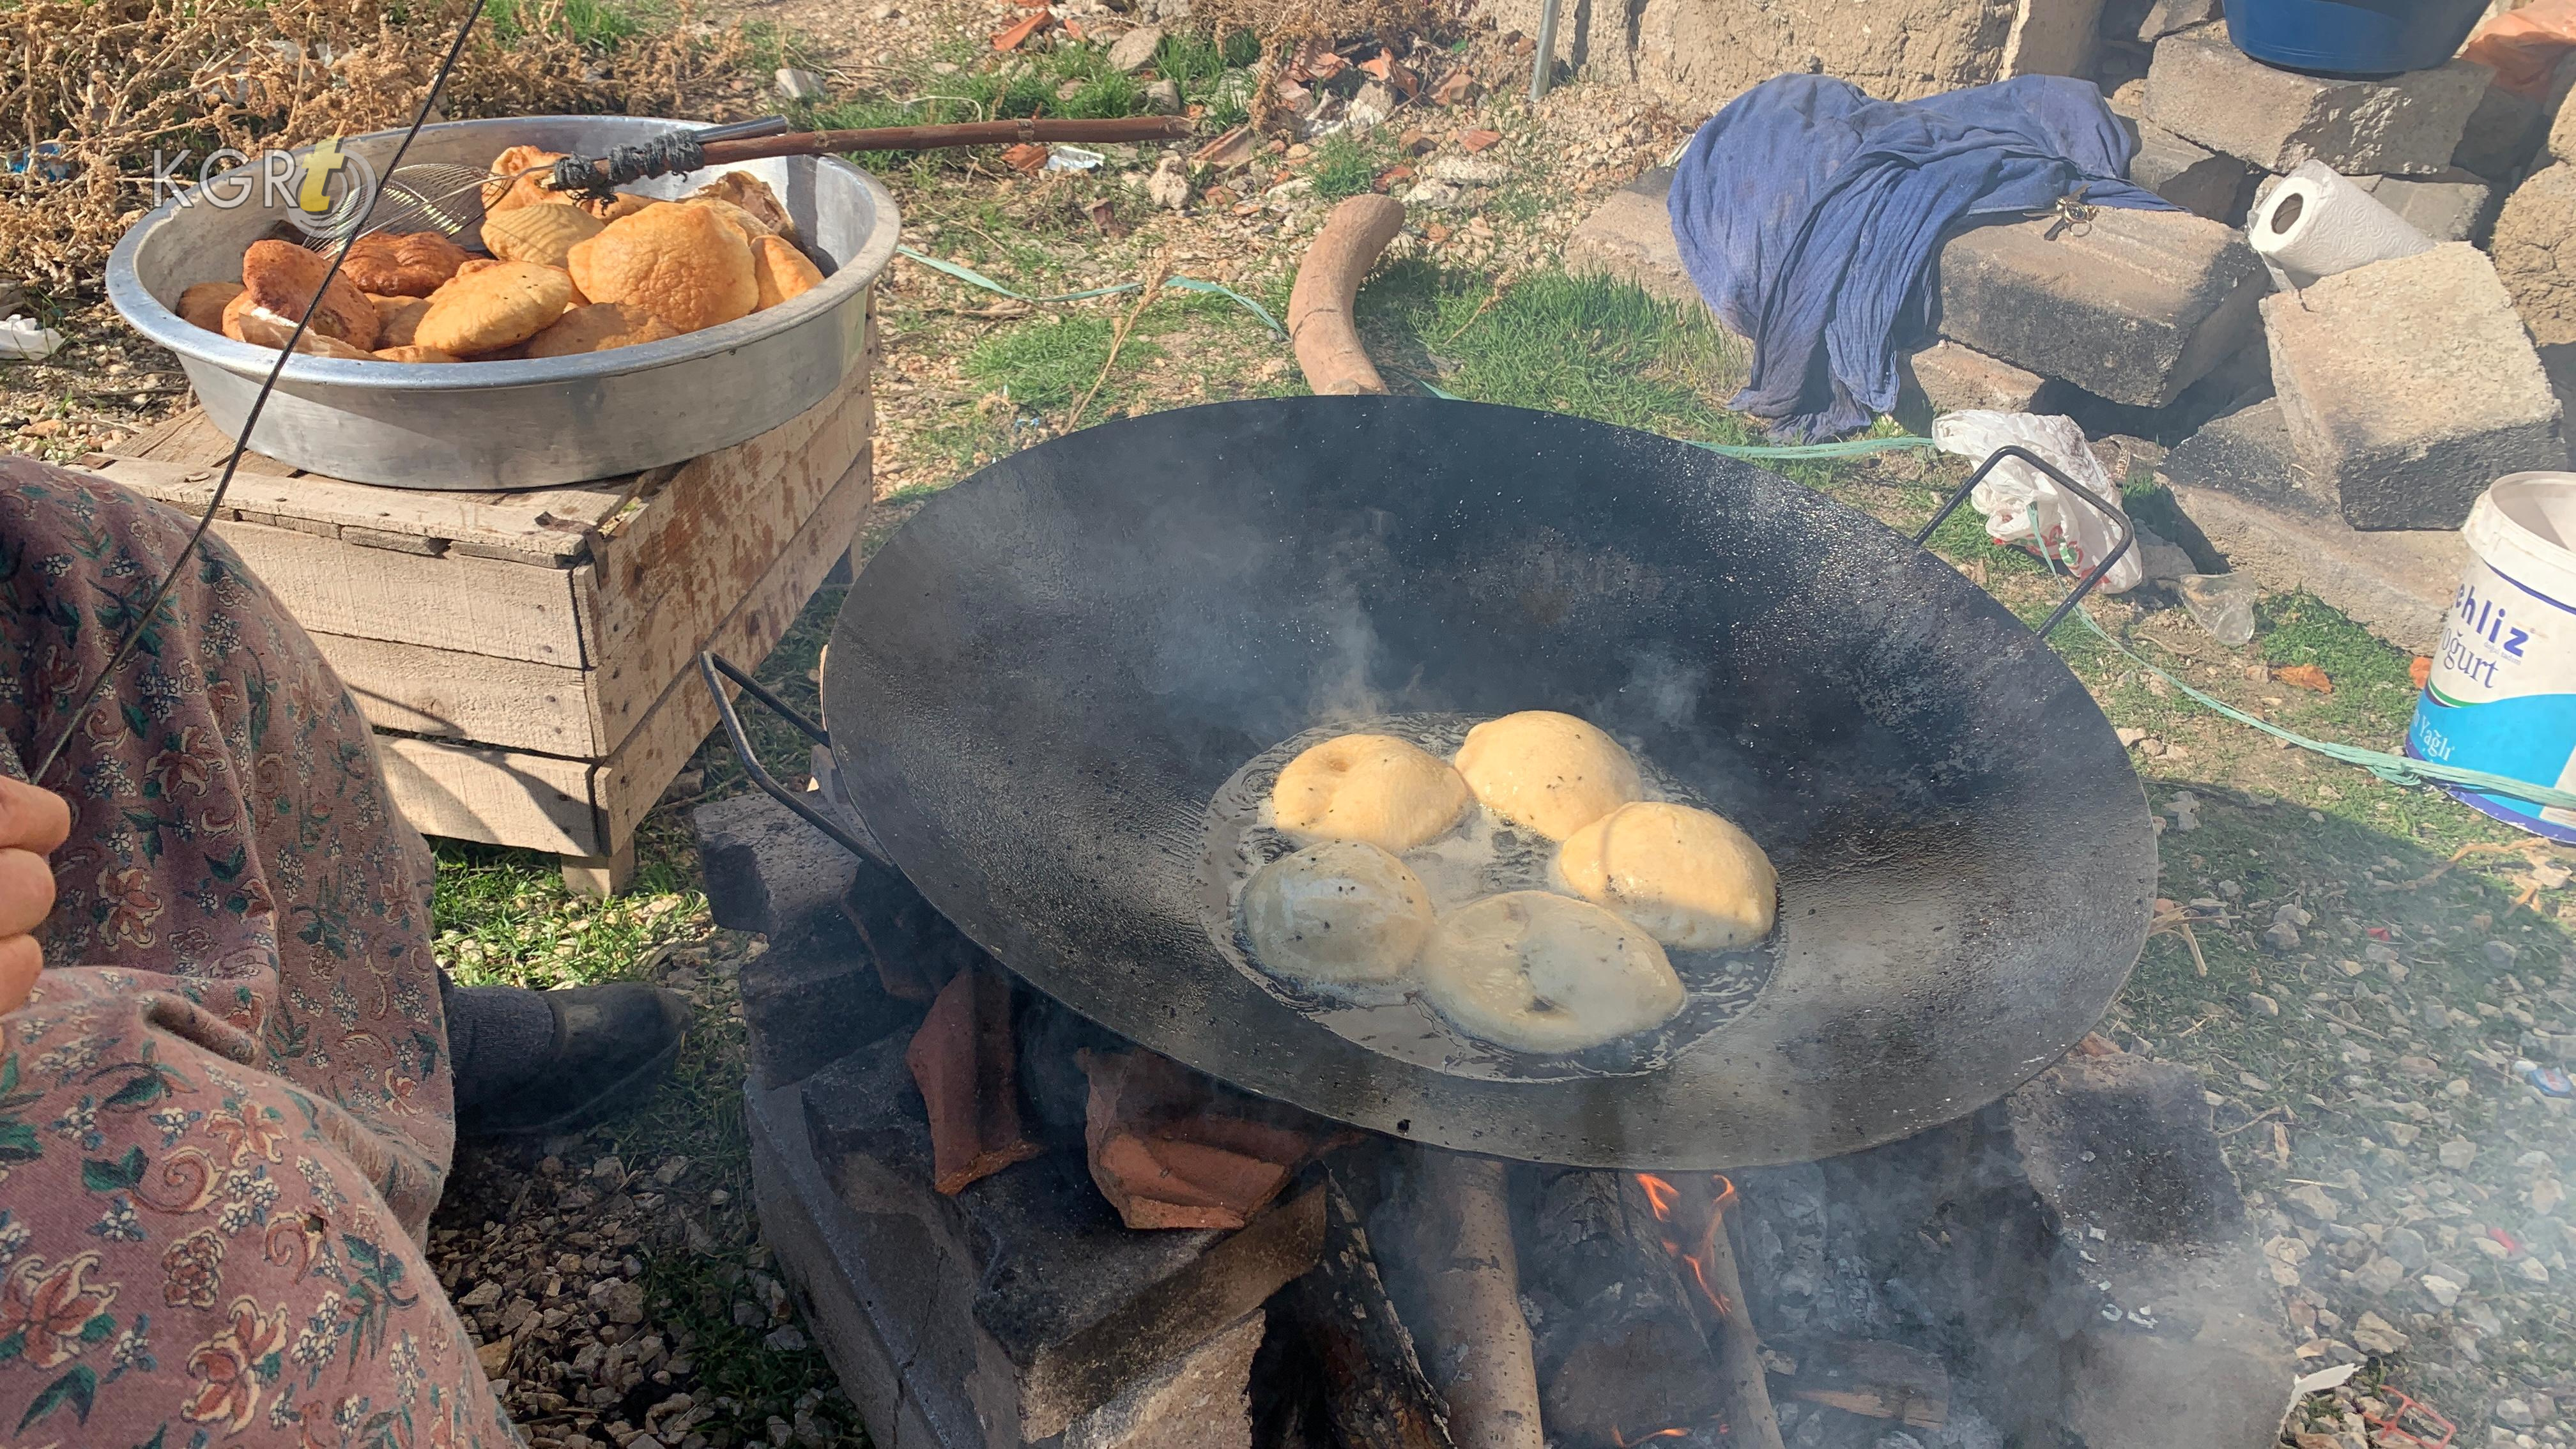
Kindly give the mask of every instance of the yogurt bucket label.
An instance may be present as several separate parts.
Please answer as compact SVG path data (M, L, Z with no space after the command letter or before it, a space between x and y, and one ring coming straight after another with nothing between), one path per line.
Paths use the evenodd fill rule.
M2564 789L2576 789L2576 556L2529 537L2515 550L2480 547L2493 541L2495 518L2473 518L2467 532L2473 549L2407 738L2406 752L2416 758ZM2454 787L2450 793L2483 812L2551 838L2576 842L2576 812ZM2565 560L2565 569L2533 569L2535 545ZM2522 572L2540 577L2513 577L2497 564Z

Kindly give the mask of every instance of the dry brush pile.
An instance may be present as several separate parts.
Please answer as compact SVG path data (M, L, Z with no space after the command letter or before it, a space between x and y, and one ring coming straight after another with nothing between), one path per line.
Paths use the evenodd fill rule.
M0 224L0 271L55 293L96 293L105 256L123 230L153 203L154 154L191 153L181 174L193 180L195 162L221 146L248 152L407 124L465 12L466 0L387 5L364 0L45 0L11 6L0 2ZM679 21L606 39L582 36L557 0L520 0L485 17L451 77L438 112L454 118L545 113L714 114L723 81L753 50L747 36Z

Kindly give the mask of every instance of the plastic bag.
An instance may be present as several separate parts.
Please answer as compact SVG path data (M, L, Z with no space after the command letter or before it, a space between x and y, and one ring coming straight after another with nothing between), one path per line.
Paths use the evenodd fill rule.
M2080 575L2090 572L2118 541L2118 526L2083 499L2068 497L2041 472L2018 460L2006 460L1981 481L1969 501L1985 518L1990 539L2008 546L2029 539ZM1974 410L1948 413L1935 420L1931 433L1938 448L1981 464L1998 449L2018 445L2044 459L2117 509L2121 505L2118 487L2089 448L2079 427L2067 417ZM2109 571L2099 588L2114 595L2136 588L2145 580L2140 552L2133 546Z
M22 316L12 316L0 321L0 361L32 361L47 358L63 346L65 339L61 333L43 326L35 319Z
M2536 99L2545 99L2550 91L2556 66L2570 49L2576 49L2576 0L2536 0L2530 4L2493 16L2481 24L2462 52L2462 58L2487 66L2495 71L2494 85L2503 90Z

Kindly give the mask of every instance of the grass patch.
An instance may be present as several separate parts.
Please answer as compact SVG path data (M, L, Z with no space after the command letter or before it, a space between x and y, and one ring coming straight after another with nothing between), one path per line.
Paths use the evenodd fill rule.
M1336 200L1369 191L1380 167L1361 145L1346 134L1338 133L1328 137L1318 145L1306 173L1312 179L1317 196L1326 200Z
M1106 315L1078 314L1034 320L998 333L974 349L962 363L968 378L1005 391L1015 409L1045 412L1067 407L1099 376L1108 359L1115 322ZM1160 351L1132 336L1118 355L1119 368L1129 376ZM1115 377L1102 384L1101 399L1115 403L1113 389L1120 379Z
M608 50L640 34L658 18L655 11L617 0L487 0L485 18L495 39L509 46L537 37L566 39L595 50Z

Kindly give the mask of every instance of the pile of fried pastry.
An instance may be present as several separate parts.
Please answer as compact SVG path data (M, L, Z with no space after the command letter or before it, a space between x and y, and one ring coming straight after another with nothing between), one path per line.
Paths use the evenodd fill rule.
M255 240L245 252L240 281L210 281L186 288L176 309L185 321L242 342L283 347L310 305L314 314L296 350L322 356L422 364L553 358L661 340L733 320L795 297L822 283L823 273L798 245L794 225L771 187L749 172L732 171L677 202L624 193L596 200L543 185L557 154L519 145L494 161L478 237L489 256L475 256L437 232L367 233L351 246L338 275L322 287L330 258L283 239Z

